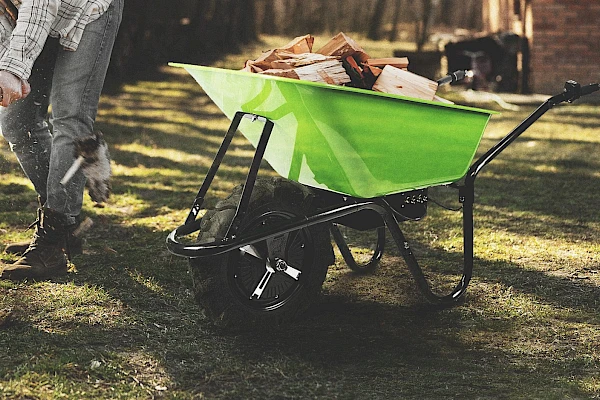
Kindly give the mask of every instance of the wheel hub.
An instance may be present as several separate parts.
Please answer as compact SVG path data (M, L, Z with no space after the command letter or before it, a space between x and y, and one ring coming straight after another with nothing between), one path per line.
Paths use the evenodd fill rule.
M243 302L250 307L264 311L274 310L286 304L303 285L302 274L310 271L304 271L306 262L305 258L307 249L306 244L311 238L309 231L302 228L302 230L281 234L267 239L263 241L241 247L236 260L233 264L232 284ZM285 212L276 212L270 211L247 224L242 230L248 232L255 232L264 229L265 225L271 225L294 216Z

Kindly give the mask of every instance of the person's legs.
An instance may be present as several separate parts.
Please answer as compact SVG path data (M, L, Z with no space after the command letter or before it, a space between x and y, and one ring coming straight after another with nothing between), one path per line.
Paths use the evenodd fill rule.
M49 39L46 43L42 52L34 64L29 81L31 88L31 93L25 98L20 100L1 110L0 115L0 126L3 134L17 158L25 174L29 178L38 194L38 202L41 210L46 200L47 194L46 188L48 176L52 139L49 126L46 120L48 110L51 85L59 39ZM8 244L5 249L6 253L21 255L25 252L32 242L28 241ZM81 252L80 243L72 246L76 252Z
M69 223L74 223L81 210L85 180L84 174L78 171L64 187L59 183L75 159L74 152L75 143L78 139L91 137L100 96L110 59L111 53L121 19L123 0L114 0L108 10L97 20L87 25L76 52L60 49L57 56L52 83L51 98L52 110L51 123L53 127L53 137L47 186L47 198L46 207L65 215Z
M20 100L1 110L0 115L0 125L2 134L9 144L11 149L15 154L24 172L33 184L36 191L41 198L42 205L48 195L46 191L52 140L51 134L46 119L49 103L49 99L58 41L54 40L48 40L42 52L34 64L29 81L31 88L31 93L25 98Z
M30 247L16 263L4 268L0 277L7 279L44 278L68 272L63 250L67 234L76 221L82 206L85 178L80 171L64 186L59 183L75 159L74 150L76 140L88 137L92 135L99 99L109 63L112 49L121 19L124 0L114 0L108 10L97 20L87 25L76 52L58 49L53 72L50 102L52 106L51 122L53 130L46 187L46 203L40 214L34 241Z

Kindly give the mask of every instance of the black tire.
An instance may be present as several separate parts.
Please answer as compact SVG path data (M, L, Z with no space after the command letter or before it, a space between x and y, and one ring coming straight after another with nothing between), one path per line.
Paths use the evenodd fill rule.
M265 261L268 254L267 242L256 243L249 253L237 250L219 256L189 259L196 300L210 318L220 327L233 329L279 325L290 321L307 309L319 294L329 266L335 262L327 224L311 226L275 239L282 245L276 260L284 260L283 267L270 272ZM308 188L283 178L257 179L253 190L248 211L238 230L238 236L258 232L266 227L271 228L290 219L309 214L313 197ZM237 186L229 197L218 202L214 209L208 211L202 219L199 237L199 242L211 242L222 239L230 225L241 196L243 186ZM259 282L266 277L268 282L260 294ZM293 268L286 271L286 265Z

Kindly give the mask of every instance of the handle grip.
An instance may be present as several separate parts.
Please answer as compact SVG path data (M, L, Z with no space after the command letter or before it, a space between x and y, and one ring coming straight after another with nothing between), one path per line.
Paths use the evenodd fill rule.
M597 91L600 90L600 83L593 83L581 87L581 91L580 95L583 96L588 95Z
M563 93L559 95L555 96L550 99L553 106L562 102L567 102L572 103L576 100L580 98L581 96L588 95L600 89L600 85L596 83L591 84L583 86L572 80L568 80L565 84Z
M461 80L465 78L466 77L471 77L473 76L473 72L469 70L458 70L451 73L450 73L444 77L437 80L438 86L439 86L456 82Z

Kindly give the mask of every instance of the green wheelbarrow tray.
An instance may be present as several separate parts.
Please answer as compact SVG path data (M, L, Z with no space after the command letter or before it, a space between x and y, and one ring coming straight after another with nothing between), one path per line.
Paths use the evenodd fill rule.
M471 164L492 111L417 99L367 90L195 65L171 63L170 66L181 67L191 74L207 94L230 120L239 111L263 116L274 123L273 132L269 140L264 157L276 172L283 177L306 185L360 198L371 198L453 182L463 177ZM263 127L244 120L238 130L256 147Z

